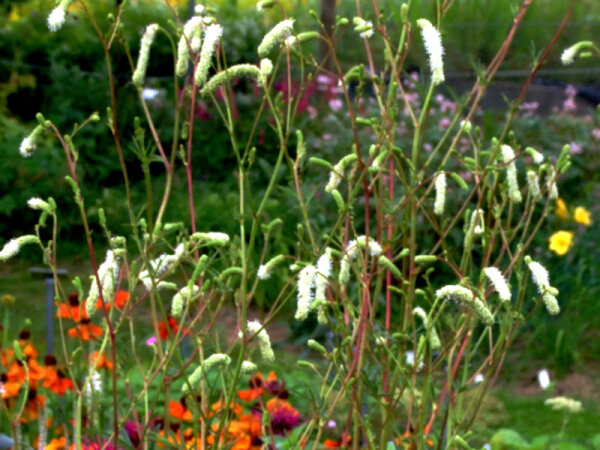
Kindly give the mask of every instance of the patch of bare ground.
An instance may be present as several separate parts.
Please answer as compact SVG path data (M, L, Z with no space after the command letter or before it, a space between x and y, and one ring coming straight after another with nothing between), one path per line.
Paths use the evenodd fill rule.
M568 374L560 379L554 379L551 373L551 379L554 385L552 394L576 398L582 400L587 401L600 402L600 396L600 367L594 366L585 366L579 370ZM543 389L539 386L537 378L537 372L533 372L524 379L508 387L508 389L513 391L516 395L527 396L533 396L543 394Z

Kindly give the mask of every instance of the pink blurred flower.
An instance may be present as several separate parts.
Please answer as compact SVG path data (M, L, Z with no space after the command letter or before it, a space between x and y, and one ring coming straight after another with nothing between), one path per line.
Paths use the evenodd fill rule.
M578 154L582 153L583 150L582 145L579 144L573 141L570 144L570 153L573 154Z

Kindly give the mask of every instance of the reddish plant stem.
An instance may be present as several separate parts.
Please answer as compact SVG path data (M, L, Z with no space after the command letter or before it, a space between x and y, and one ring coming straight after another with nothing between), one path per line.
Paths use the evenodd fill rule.
M426 438L431 430L436 417L448 390L448 380L446 380L443 387L442 391L440 394L438 401L434 407L431 417L428 423L424 429L424 437ZM451 375L450 376L452 381L455 376L461 361L463 355L467 345L470 340L471 334L471 330L468 330L464 338L456 358L452 367Z

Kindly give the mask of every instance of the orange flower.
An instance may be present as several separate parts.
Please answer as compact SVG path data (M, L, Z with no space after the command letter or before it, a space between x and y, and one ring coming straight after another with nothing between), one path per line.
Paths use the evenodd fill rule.
M114 305L117 309L123 309L127 303L131 295L126 291L120 290L115 294ZM96 306L96 310L102 308L102 300L98 299ZM107 303L104 309L109 310L112 305Z
M29 340L30 336L30 332L27 330L22 330L19 335L19 344L21 348L24 355L29 359L35 359L37 356L37 352Z
M158 329L159 331L159 335L162 340L166 340L169 336L174 335L178 332L179 328L176 319L168 315L166 324L164 321L157 324ZM187 329L183 328L182 334L186 334L188 333Z
M348 447L350 444L351 440L351 436L345 433L344 432L342 436L339 440L335 441L330 439L325 440L323 444L324 448L335 448Z
M64 319L70 319L74 321L74 322L78 322L82 319L86 319L87 315L84 308L80 304L77 293L70 293L67 304L59 304L59 310L57 316Z
M281 398L286 398L288 393L285 387L285 383L281 383L279 382L275 373L272 370L265 381L263 381L262 374L258 373L250 379L249 386L250 384L250 389L246 390L239 390L238 395L240 399L247 402L254 400L266 392L270 393Z
M78 327L74 327L68 330L68 335L73 338L77 338L79 336L83 341L94 340L98 338L102 335L102 328L99 327L91 323L89 319L85 318L81 320L81 321Z
M7 374L3 373L0 376L0 382L2 385L2 398L5 399L13 398L18 396L22 383L18 382L10 381L8 379Z
M180 421L184 421L191 422L193 417L191 411L187 409L183 399L179 402L175 401L170 401L169 410L169 415L175 419Z
M225 402L221 401L216 401L218 402L213 403L211 407L211 411L208 412L207 417L212 417L222 411L225 407ZM238 416L242 413L242 406L232 401L229 408L231 410L229 411Z
M66 450L66 439L64 436L62 437L51 440L49 444L44 447L45 450Z
M92 355L90 357L90 362L97 368L95 369L100 369L104 368L108 370L112 370L113 366L113 362L110 361L104 354L103 352L100 356L98 351L94 351Z
M28 401L19 419L20 419L21 423L27 423L36 420L38 417L39 412L43 407L45 403L45 397L37 394L36 389L30 389L28 396Z
M64 395L68 390L73 389L73 382L60 370L56 370L52 373L48 371L48 375L43 384L44 387L51 390L54 393L60 396Z

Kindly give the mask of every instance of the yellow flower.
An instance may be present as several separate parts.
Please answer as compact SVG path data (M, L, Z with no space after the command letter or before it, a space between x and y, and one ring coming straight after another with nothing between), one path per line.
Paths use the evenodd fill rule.
M576 222L583 225L588 226L590 226L592 222L590 212L583 207L579 206L575 209L574 217Z
M569 249L573 242L573 232L567 231L559 231L551 235L550 240L549 249L553 251L557 254L561 256L565 255Z
M556 215L562 219L567 219L568 215L568 212L567 207L563 199L559 197L556 201Z

